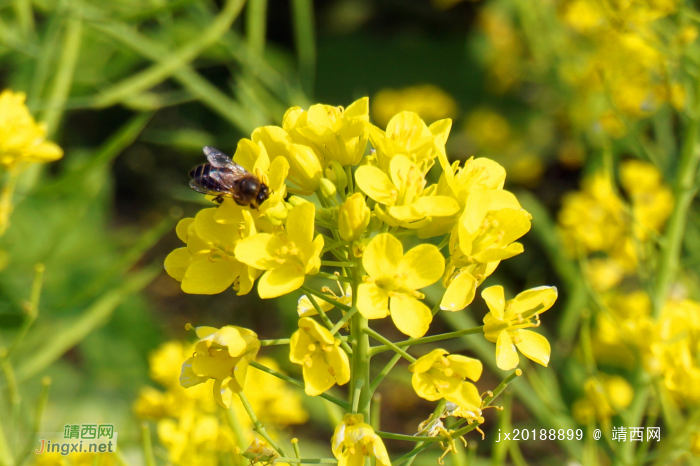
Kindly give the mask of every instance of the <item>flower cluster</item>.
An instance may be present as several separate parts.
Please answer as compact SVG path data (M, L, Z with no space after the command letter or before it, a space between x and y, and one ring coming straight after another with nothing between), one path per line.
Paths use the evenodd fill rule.
M242 206L227 198L218 207L203 209L194 217L180 221L176 234L186 245L167 256L165 268L187 293L214 294L232 287L239 295L249 293L256 285L260 298L272 298L303 291L297 302L298 328L289 339L260 340L254 331L233 326L197 328L198 342L182 366L180 385L189 389L211 382L215 401L226 407L237 394L263 441L259 440L244 454L269 458L284 453L257 421L256 408L247 402L250 391L245 380L252 367L290 382L290 378L255 359L262 346L289 344L289 361L300 366L306 395L323 397L347 411L332 440L332 450L340 465L361 465L368 456L385 466L390 462L379 434L369 424L370 400L380 381L369 379L372 353L391 349L409 361L417 396L442 403L436 417L456 416L468 419L469 431L485 421L481 415L484 403L475 384L483 372L482 361L438 348L417 359L407 352L409 346L421 344L439 310L454 312L464 310L475 298L477 287L497 269L499 263L524 251L518 239L530 230L530 217L511 192L504 190L505 170L497 163L484 157L449 163L445 147L452 121L439 119L428 126L415 112L398 112L382 130L368 122L368 99L361 99L346 108L315 104L306 111L295 107L285 113L282 127L269 126L256 129L250 139L241 140L232 159L269 186L271 194L258 208ZM484 326L469 330L496 344L495 367L513 371L519 364L516 346L523 355L546 367L551 350L546 338L528 328L540 326L539 315L553 305L558 295L554 287L533 288L506 302L503 287L485 288L482 295L491 312L484 319ZM409 340L395 344L371 328L370 324L388 317ZM339 295L324 285L319 291L314 285L323 279L339 284ZM348 401L339 400L332 388L349 385ZM443 289L442 297L427 303L425 289ZM431 183L431 169L442 170L437 183ZM429 337L425 342L453 338L450 334ZM429 435L448 435L444 429L429 429ZM384 345L370 348L370 337Z

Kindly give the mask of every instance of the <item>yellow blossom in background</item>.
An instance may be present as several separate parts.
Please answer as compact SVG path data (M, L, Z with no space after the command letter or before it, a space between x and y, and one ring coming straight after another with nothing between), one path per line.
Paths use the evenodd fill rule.
M621 184L630 197L632 205L632 212L634 224L634 236L642 240L646 239L650 233L659 233L672 211L674 202L672 192L664 183L660 171L650 163L637 160L627 160L620 164Z
M197 327L196 332L200 340L195 344L195 354L183 363L180 378L180 385L186 388L201 384L209 379L214 379L213 391L215 400L221 405L225 406L222 396L222 391L227 388L233 392L239 392L243 390L249 362L254 359L260 347L260 343L256 335L253 331L239 327L231 326L226 326L219 329L208 327Z
M260 275L260 271L245 264L236 259L234 252L236 245L244 238L255 234L256 230L252 215L246 210L241 210L242 225L218 223L215 218L220 213L218 208L202 209L195 218L185 218L179 222L176 231L180 239L188 246L176 249L167 256L165 262L165 270L172 277L181 282L183 292L195 294L213 294L220 293L232 286L241 295L247 294L252 288L254 280Z
M576 401L572 407L574 418L581 424L588 424L594 420L605 422L609 422L611 417L628 407L632 401L634 396L634 392L631 385L622 377L603 374L598 375L600 376L588 378L584 384L584 391L585 397Z
M433 84L427 84L397 89L384 89L379 91L372 100L371 110L373 119L379 126L386 126L393 116L403 111L409 111L417 114L427 122L431 122L447 118L454 119L457 115L457 102L446 92ZM446 0L455 4L455 0Z
M63 155L62 149L54 143L46 140L46 126L42 124L37 124L25 104L26 95L20 92L16 93L10 90L5 90L0 93L0 167L10 170L15 168L22 163L45 163L60 159Z
M474 140L481 149L496 150L502 149L509 143L511 136L511 128L509 122L501 115L492 109L483 107L472 111L466 121L465 130L467 135Z
M304 202L292 208L288 215L286 225L277 229L272 233L257 233L242 240L235 246L235 257L241 262L254 268L267 271L260 277L258 284L258 291L261 298L274 298L291 292L302 286L306 275L316 274L320 268L320 256L324 243L323 237L319 235L314 236L315 205Z
M415 338L422 337L427 331L433 316L430 309L420 301L425 296L417 290L435 283L443 274L445 261L437 247L429 244L422 244L411 249L404 256L403 247L400 241L388 233L377 235L368 245L363 256L362 263L368 275L363 278L364 283L359 286L357 306L360 313L368 319L380 319L390 315L395 325L401 332Z
M548 366L551 350L550 345L547 339L543 336L526 328L539 326L539 314L549 309L557 299L557 289L553 287L541 287L530 289L519 294L513 299L505 302L503 286L493 286L482 290L482 296L490 311L484 318L484 334L487 340L497 344L496 351L496 359L498 367L503 370L512 370L520 363L516 348L528 358L544 366ZM536 323L531 322L534 318Z
M112 453L88 453L72 452L67 455L63 455L58 452L51 453L45 452L41 454L32 454L33 459L32 465L37 466L91 466L98 463L102 466L114 466L121 463L116 459L116 454Z
M342 422L336 428L331 441L333 454L338 460L338 466L363 466L366 459L375 458L377 466L390 466L390 460L386 449L381 439L369 424L364 423L364 416L361 414L345 414Z
M468 378L473 381L478 381L483 369L481 361L461 355L450 355L446 350L436 349L416 361L409 366L409 371L413 372L412 381L413 388L419 396L430 401L436 401L444 398L448 401L454 403L463 409L478 410L481 406L481 398L477 389L473 384L464 381Z
M306 392L309 396L316 396L326 391L336 384L344 386L350 379L350 364L348 356L340 347L340 340L335 338L330 331L309 317L303 317L298 321L299 329L291 336L290 349L290 359L293 363L302 365Z

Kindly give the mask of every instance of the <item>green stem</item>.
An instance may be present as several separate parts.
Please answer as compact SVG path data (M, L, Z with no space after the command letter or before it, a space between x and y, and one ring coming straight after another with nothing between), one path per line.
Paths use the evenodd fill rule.
M347 277L339 276L336 275L323 272L318 272L314 275L316 276L327 279L336 281L347 282L349 283L350 281Z
M326 295L304 285L301 288L301 290L308 294L310 294L339 308L345 311L351 311L351 307L345 304L339 302L332 297Z
M370 385L370 389L373 393L399 360L402 356L399 354L395 354L392 358L375 378Z
M354 392L352 399L352 414L357 414L362 388L365 382L363 379L359 379L355 384Z
M255 361L251 361L250 366L267 373L273 376L304 389L304 383L300 381L267 367ZM319 397L331 402L348 411L351 407L350 403L341 400L331 395L323 393L319 395Z
M150 430L148 423L144 422L141 427L142 427L143 449L146 466L156 466L156 462L153 449Z
M301 289L303 291L307 294L307 297L325 325L327 326L329 330L335 327L333 323L320 306L316 301L315 297L322 293L320 293L306 286L302 286Z
M435 441L436 437L423 436L413 435L399 434L381 431L375 431L376 434L382 438L407 441L418 442L424 441L429 442ZM437 441L441 439L440 437L437 437Z
M316 54L315 31L312 0L292 0L292 13L294 25L295 39L299 63L299 75L305 92L309 95L313 94L315 74Z
M9 226L9 221L13 208L12 201L14 194L19 173L19 170L14 169L9 171L7 181L0 192L0 237L3 236Z
M240 422L235 412L233 404L231 407L225 410L228 423L235 437L236 442L239 447L242 448L246 445L246 436L243 427Z
M349 311L335 324L331 330L330 329L331 334L335 335L343 326L347 322L358 312L358 311L357 307L353 308Z
M246 11L246 30L248 46L252 52L262 56L265 48L267 17L267 12L268 0L249 0Z
M35 267L35 273L29 302L25 308L26 316L13 342L7 351L4 352L4 355L0 355L0 364L2 364L9 359L9 358L19 345L26 335L29 329L37 318L40 298L43 282L43 275L45 268L43 264L37 264Z
M337 464L338 460L334 458L303 458L281 457L277 457L274 462L285 463L293 463L297 464L301 463L306 464Z
M333 261L321 261L321 265L323 266L342 267L355 267L355 263L353 262L345 261L347 262Z
M264 426L257 418L247 398L243 392L239 392L238 395L242 403L254 426L254 430L267 441L267 442L280 456L284 457L285 453L268 434Z
M46 376L41 379L42 386L38 401L33 423L32 430L33 433L28 441L23 453L20 458L18 458L15 464L19 465L24 463L27 457L29 456L36 441L37 435L41 430L43 416L48 400L49 392L52 382L51 377Z
M284 338L286 339L280 339L260 340L260 341L261 346L270 346L283 345L287 345L291 342L289 338Z
M367 327L362 331L381 343L384 343L385 346L399 354L406 359L411 363L416 362L416 358L411 356L398 346L380 334L373 330Z
M361 390L357 408L357 412L363 415L366 422L370 421L370 413L371 393L369 385L370 375L370 370L369 339L366 332L368 321L358 312L353 317L351 321L351 333L353 341L352 351L353 350L350 393L353 397L357 389Z
M464 336L465 335L483 333L483 326L467 329L441 334L432 336L405 340L400 342L393 343L393 345L399 348L428 343ZM371 347L370 354L373 356L377 354L392 349L386 345L382 345L380 346Z

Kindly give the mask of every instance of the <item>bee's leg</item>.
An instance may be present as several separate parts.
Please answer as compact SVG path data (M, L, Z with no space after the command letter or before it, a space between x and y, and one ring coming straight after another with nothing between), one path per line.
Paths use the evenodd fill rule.
M246 206L247 204L241 202L236 198L235 197L233 198L237 205L242 206Z
M224 198L220 195L213 199L213 202L219 205L223 204Z

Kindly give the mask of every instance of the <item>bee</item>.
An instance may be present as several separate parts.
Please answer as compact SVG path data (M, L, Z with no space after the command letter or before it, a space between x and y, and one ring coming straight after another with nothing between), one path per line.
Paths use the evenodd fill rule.
M209 163L198 166L190 171L190 187L199 193L216 196L214 201L220 204L225 197L230 197L240 206L250 206L256 209L269 197L270 191L267 185L240 165L232 161L230 157L215 148L207 146L202 149Z

